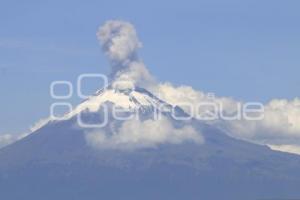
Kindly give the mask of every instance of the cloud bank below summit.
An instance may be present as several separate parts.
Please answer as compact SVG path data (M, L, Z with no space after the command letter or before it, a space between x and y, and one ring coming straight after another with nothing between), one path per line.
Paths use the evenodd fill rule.
M109 136L106 132L100 130L96 130L88 133L86 135L87 142L93 147L100 149L110 149L129 150L133 150L141 148L154 148L158 145L167 143L170 144L179 144L186 141L194 142L201 145L204 141L204 139L200 133L196 131L193 127L187 125L180 128L175 128L172 124L167 118L163 117L162 119L158 120L154 120L150 119L143 121L136 119L129 120L125 121L122 125L116 132Z

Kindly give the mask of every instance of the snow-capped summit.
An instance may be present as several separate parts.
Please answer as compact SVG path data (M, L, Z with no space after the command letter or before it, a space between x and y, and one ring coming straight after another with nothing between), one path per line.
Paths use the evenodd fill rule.
M109 86L98 91L80 104L71 112L67 116L68 118L73 116L79 113L84 111L95 112L99 110L101 106L109 103L118 108L122 108L130 111L134 111L153 110L160 112L170 112L174 111L184 113L181 109L177 107L175 108L171 105L163 101L144 88L138 87L133 86L133 87L120 88L120 87Z

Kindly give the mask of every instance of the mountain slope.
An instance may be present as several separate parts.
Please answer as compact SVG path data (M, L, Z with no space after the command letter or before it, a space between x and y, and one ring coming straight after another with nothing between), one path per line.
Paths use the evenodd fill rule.
M169 110L159 110L165 117L170 118L170 110L172 106L163 102L144 89L137 88L132 91L115 91L111 89L99 92L88 100L98 103L98 108L91 110L89 106L81 104L69 117L64 120L50 122L40 129L23 139L0 150L0 195L4 199L97 199L226 199L291 198L300 197L299 187L300 183L300 157L295 155L272 151L268 147L253 144L231 138L221 131L202 122L192 119L186 122L171 121L178 126L187 123L200 132L205 142L200 144L187 140L178 144L168 143L158 144L152 147L130 150L93 148L86 142L86 129L76 126L78 113L81 113L84 120L94 122L98 116L97 112L92 112L98 109L101 104L116 105L124 108L137 109L144 120L152 117L155 109L162 108L157 105L166 104ZM187 116L180 108L173 108L181 116ZM114 119L109 118L109 124L114 123ZM103 96L108 95L107 91L111 95L105 99Z

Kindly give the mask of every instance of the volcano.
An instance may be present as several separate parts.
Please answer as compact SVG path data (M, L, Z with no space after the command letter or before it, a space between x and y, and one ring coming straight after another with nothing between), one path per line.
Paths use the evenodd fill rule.
M212 199L233 200L293 198L300 197L300 156L274 151L266 146L254 144L230 137L220 129L201 121L192 118L180 108L163 101L145 89L136 87L128 89L118 89L110 87L99 91L79 105L62 119L51 121L28 136L0 150L0 199L11 200L27 199L34 200L64 200L68 199L79 200L119 199L126 200L141 199L145 200L150 199L164 200L169 199ZM121 136L119 131L126 121L116 120L113 116L113 107L123 110L122 117L127 116L131 113L138 114L140 122L154 121L157 113L169 122L170 131L177 132L161 137L163 133L159 131L155 133L155 139L148 137L146 129L130 129ZM107 123L101 127L92 126L104 120L103 106L107 107ZM106 136L100 140L95 137L89 137L95 133ZM87 127L83 127L78 125L78 116ZM180 121L174 119L174 114L178 117L188 119ZM135 132L132 136L130 131Z

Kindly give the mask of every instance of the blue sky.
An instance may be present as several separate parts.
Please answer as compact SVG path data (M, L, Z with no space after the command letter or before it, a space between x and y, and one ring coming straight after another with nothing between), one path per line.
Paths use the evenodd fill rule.
M300 25L299 1L256 1L218 0L194 1L151 1L147 2L137 1L55 1L16 1L1 1L0 10L0 52L1 56L0 67L0 89L1 93L0 114L0 133L17 133L25 131L31 125L40 118L48 116L50 104L55 101L49 96L49 85L54 80L67 80L75 82L77 76L83 73L108 73L109 69L107 60L103 54L96 38L96 32L99 26L109 19L118 19L130 21L136 28L143 45L140 55L151 72L161 81L168 81L178 84L190 85L197 89L223 96L230 96L240 100L252 100L265 102L274 98L285 98L290 99L299 96L300 75ZM79 102L73 98L72 103Z

